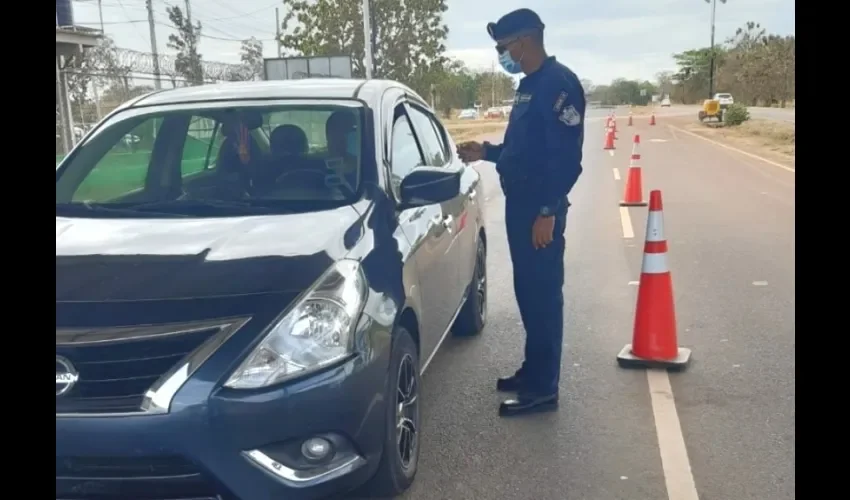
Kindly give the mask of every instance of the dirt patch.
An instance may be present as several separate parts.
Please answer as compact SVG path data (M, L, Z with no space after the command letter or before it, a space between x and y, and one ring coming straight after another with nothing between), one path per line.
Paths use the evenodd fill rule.
M786 122L752 119L738 126L729 126L712 122L701 123L693 118L681 117L668 119L675 125L684 129L755 154L776 160L781 163L795 164L795 124Z
M455 142L467 141L486 134L503 131L507 125L507 121L493 120L446 120L442 122L451 135Z

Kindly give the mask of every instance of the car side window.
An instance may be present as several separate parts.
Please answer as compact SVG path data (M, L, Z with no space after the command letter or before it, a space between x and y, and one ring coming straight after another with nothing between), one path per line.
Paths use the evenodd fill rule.
M430 115L416 107L410 105L409 110L409 115L421 144L424 152L427 166L444 166L448 161L447 149L444 144L442 136L438 132Z
M209 118L196 116L191 119L184 142L181 160L181 176L185 178L215 167L215 162L224 139L220 129L220 124L215 120Z
M97 163L74 192L72 202L91 201L99 202L112 199L144 189L151 158L154 140L157 132L162 123L161 118L151 118L140 123L116 142L112 147Z
M397 197L400 193L400 186L402 179L410 173L415 168L425 164L421 153L409 121L406 114L399 114L394 122L392 131L391 168L391 178L393 190Z

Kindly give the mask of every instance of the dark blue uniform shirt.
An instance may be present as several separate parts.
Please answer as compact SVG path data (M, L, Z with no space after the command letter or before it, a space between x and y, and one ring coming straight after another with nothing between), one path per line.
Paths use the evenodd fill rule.
M582 150L584 134L585 104L584 91L577 76L568 68L554 59L550 56L538 70L522 79L517 90L503 144L499 145L486 144L485 160L495 162L505 196L520 196L536 203L544 214L552 213L562 203L569 203L567 197L582 171Z

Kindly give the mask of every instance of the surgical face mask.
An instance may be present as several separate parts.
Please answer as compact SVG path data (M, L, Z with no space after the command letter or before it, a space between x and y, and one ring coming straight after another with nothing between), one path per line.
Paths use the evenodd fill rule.
M503 69L507 72L511 74L518 74L522 72L522 71L520 62L522 58L521 56L520 61L514 61L510 54L509 50L504 50L499 56L499 62Z

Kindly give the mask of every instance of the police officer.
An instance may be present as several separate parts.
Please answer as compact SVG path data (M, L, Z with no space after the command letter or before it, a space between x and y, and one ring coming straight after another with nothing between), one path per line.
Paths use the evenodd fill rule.
M497 380L497 390L518 393L500 405L500 415L507 416L557 409L563 338L563 295L566 216L569 204L567 197L582 171L581 167L585 108L584 92L577 76L568 68L546 54L543 42L544 25L537 14L528 9L518 9L487 25L487 31L495 42L501 66L510 74L525 73L517 89L503 144L467 142L458 146L458 155L466 162L482 160L496 163L506 206L506 229L514 275L514 288L526 334L524 362L514 375Z

